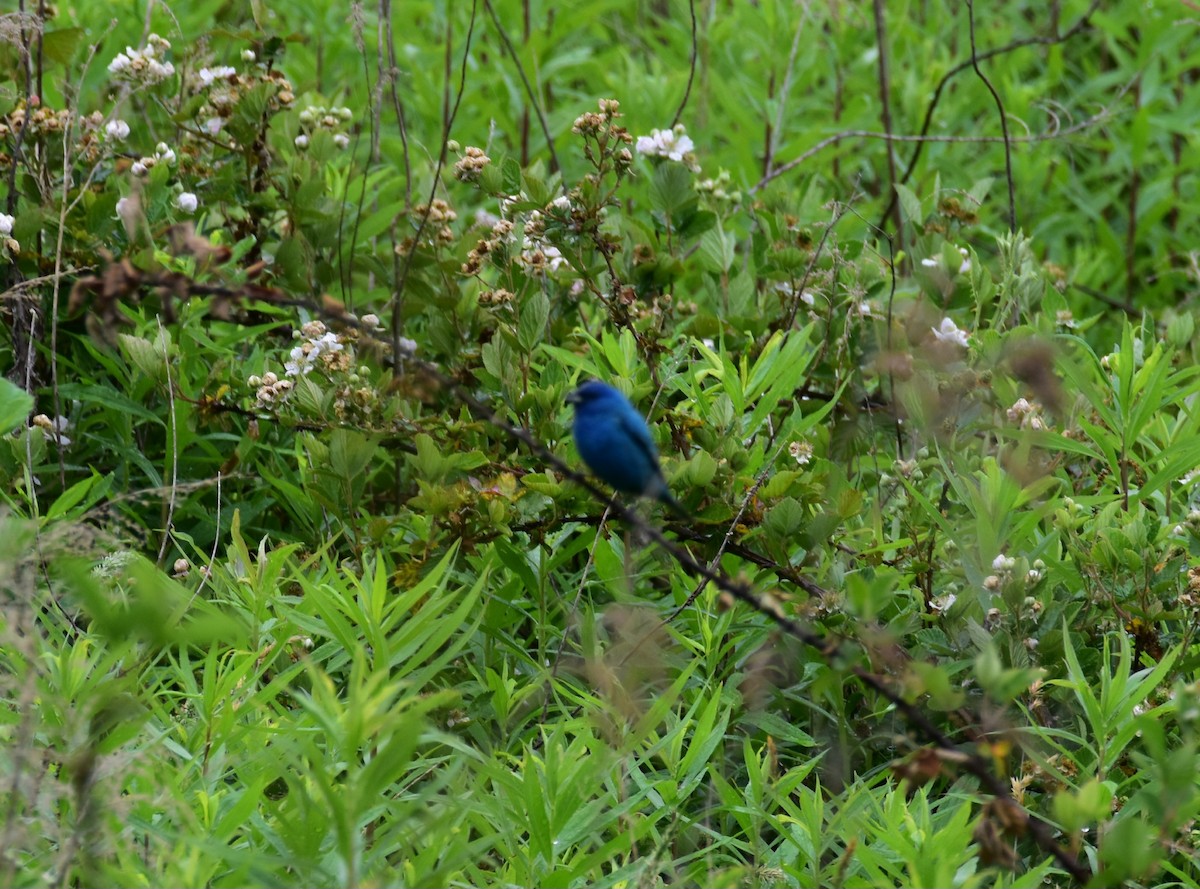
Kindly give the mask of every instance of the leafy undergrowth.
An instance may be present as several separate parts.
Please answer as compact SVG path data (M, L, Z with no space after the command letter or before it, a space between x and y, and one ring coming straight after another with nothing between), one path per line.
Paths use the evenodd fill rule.
M592 15L488 2L363 10L324 4L154 9L142 22L87 3L0 18L0 188L7 381L0 382L0 691L0 871L5 885L889 886L1196 885L1198 673L1192 642L1200 612L1200 373L1195 362L1197 159L1185 149L1200 117L1194 25L1130 4L1003 5L973 23L981 71L972 69L968 9L899 2L873 21L864 7L593 4ZM588 376L618 384L649 417L672 491L695 518L683 523L650 504L609 505L579 477L565 396ZM890 132L953 138L919 143L878 138Z

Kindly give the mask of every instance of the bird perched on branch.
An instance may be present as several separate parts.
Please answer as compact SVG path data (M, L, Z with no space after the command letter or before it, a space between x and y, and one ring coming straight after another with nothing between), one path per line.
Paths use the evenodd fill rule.
M683 518L690 518L689 514L671 495L660 468L657 451L645 420L625 395L605 382L590 380L583 383L567 396L567 402L574 405L573 437L580 456L596 476L620 492L657 499Z

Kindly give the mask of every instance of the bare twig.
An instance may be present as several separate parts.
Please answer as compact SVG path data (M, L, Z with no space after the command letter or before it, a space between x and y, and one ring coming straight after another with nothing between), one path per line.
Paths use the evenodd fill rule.
M976 43L974 7L974 0L967 0L970 41L972 57L972 66L976 74L990 92L997 107L1003 137L1006 179L1008 191L1009 213L1009 229L1011 233L1016 233L1015 184L1012 166L1012 155L1006 114L1003 103L996 89L980 68Z
M527 75L515 48L507 34L490 0L484 0L486 8L496 28L498 34L506 50L517 69L531 106L537 117L545 139L552 166L552 172L561 169L561 165L557 156L552 135L549 128L547 120L538 100L537 95Z
M473 0L468 30L463 50L457 96L452 107L446 107L443 123L443 133L427 204L432 205L441 181L441 174L445 163L446 145L464 93L467 65L477 16L478 0ZM401 302L406 284L421 236L428 223L428 212L422 216L413 238L413 247L407 254L396 285L391 322L391 335L393 355L398 356L404 353L401 347ZM451 49L447 45L447 61Z
M697 21L695 5L695 0L689 0L689 9L691 28L691 43L689 57L689 73L684 94L677 109L671 124L672 128L680 123L684 111L689 100L697 67L698 48L697 29Z
M849 130L836 133L820 141L797 157L765 176L751 188L756 193L776 178L790 171L821 151L844 140L855 138L880 139L894 142L983 144L990 143L1026 144L1059 139L1090 128L1108 119L1114 113L1111 107L1105 107L1095 114L1072 126L1062 129L1058 128L1024 137L1020 137L958 136L900 135L867 130ZM1119 99L1129 87L1125 86L1118 94Z
M890 79L887 35L884 11L884 0L873 0L873 10L876 32L877 65L881 108L881 122L885 133L890 137L893 133L890 96ZM886 145L889 192L894 192L897 179L895 153L889 140ZM902 222L898 204L893 212L893 228L902 251L904 245Z

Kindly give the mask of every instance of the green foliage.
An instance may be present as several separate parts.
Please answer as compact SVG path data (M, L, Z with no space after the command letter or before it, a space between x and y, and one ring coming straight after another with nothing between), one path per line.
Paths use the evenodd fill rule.
M981 67L1003 101L1013 142L999 145L996 105L969 63L967 8L953 4L886 3L881 24L853 5L523 4L394 4L390 15L321 0L303 5L199 3L129 17L97 4L59 3L39 33L31 13L0 34L0 269L4 287L0 415L0 882L16 885L1036 886L1069 882L1065 869L962 765L977 755L1099 884L1195 884L1200 576L1200 417L1195 324L1197 155L1187 148L1200 120L1195 42L1174 11L1138 4L1000 4L974 12ZM549 457L575 467L565 395L589 375L613 381L647 413L671 488L696 520L680 525L643 506L687 552L765 597L761 613L744 607L618 522ZM840 642L822 651L780 632L776 612ZM940 748L896 704L912 702L956 747ZM919 145L877 137L885 99L896 135L937 134ZM893 689L899 703L857 680L866 672Z

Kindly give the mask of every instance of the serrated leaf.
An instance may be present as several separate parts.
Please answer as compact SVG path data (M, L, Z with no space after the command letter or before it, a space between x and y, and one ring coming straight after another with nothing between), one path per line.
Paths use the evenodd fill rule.
M161 348L146 338L125 334L118 334L119 347L133 365L144 375L155 380L160 380L165 376L166 368L165 362L166 358Z
M725 233L718 221L715 226L703 234L700 239L698 257L700 265L703 270L715 273L726 273L731 267L735 257L735 249L734 239Z
M521 308L517 333L517 342L526 354L530 353L543 338L545 331L550 309L549 297L543 291L538 291L535 295L529 298Z
M521 170L520 165L514 158L505 156L500 165L502 174L502 189L505 194L510 195L516 195L520 192L521 184Z
M921 202L914 192L906 186L896 182L895 187L899 200L902 212L906 220L916 226L924 222L924 218Z
M656 167L650 185L650 201L652 209L669 216L675 215L690 202L696 200L690 172L680 164L664 163Z

